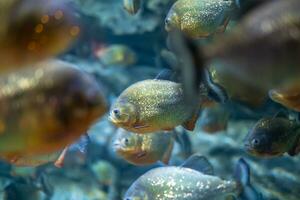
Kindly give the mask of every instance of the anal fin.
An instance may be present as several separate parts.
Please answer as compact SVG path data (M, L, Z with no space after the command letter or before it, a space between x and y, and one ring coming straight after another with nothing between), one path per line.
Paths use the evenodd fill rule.
M184 128L190 131L193 131L195 128L196 123L199 117L199 112L197 111L190 119L183 124L182 125Z

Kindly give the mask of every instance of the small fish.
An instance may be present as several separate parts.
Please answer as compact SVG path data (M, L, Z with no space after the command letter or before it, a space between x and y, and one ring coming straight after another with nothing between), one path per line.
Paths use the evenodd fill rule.
M229 21L231 15L237 8L236 2L233 0L224 1L226 0L179 0L174 3L169 12L165 20L165 28L167 31L171 31L175 29L178 29L189 36L195 38L204 38L219 32L224 32Z
M215 133L220 131L224 131L227 129L227 125L230 113L223 106L219 104L215 104L215 106L209 107L204 109L201 113L201 115L199 119L199 122L202 130L208 133Z
M99 86L95 79L88 74L75 68L70 64L62 61L54 60L39 63L40 66L23 70L0 77L0 156L18 155L17 156L46 154L61 150L75 141L84 133L93 122L104 114L106 110L106 104Z
M290 120L286 114L280 112L273 117L264 118L258 121L254 126L249 132L245 139L245 143L244 145L247 152L255 156L262 157L272 157L281 156L286 153L292 156L297 155L300 151L300 127L298 123L294 120Z
M174 139L172 134L163 132L144 134L138 134L126 131L123 129L119 129L115 138L113 147L117 154L123 158L127 161L135 165L148 165L153 164L159 161L161 161L166 164L168 164L173 148L174 143Z
M44 0L34 1L36 0L13 0L5 1L1 0L0 5L0 21L1 25L0 32L0 71L4 72L23 67L45 59L53 57L67 49L74 40L78 38L80 31L80 24L75 15L74 10L70 7L65 0L60 1L56 0L52 1Z
M129 14L134 15L139 11L141 7L141 2L142 4L141 0L123 0L123 4L124 8Z
M95 53L96 57L106 66L123 66L125 67L133 65L137 62L137 56L135 52L130 48L124 45L120 45L117 44L106 47L100 47L102 48L96 50Z
M110 115L109 117L111 122L117 126L135 133L151 133L165 130L166 131L173 130L176 126L183 125L188 130L193 130L197 119L200 106L194 107L191 110L190 106L185 103L184 98L183 91L181 84L166 80L153 79L155 80L146 80L138 82L132 85L125 90L121 94L111 108Z
M252 187L250 183L249 172L249 166L242 158L238 161L236 169L236 181L229 181L223 180L218 177L213 175L213 170L211 165L204 156L194 155L179 167L173 166L169 166L156 168L149 171L136 180L129 188L125 195L124 200L138 200L153 199L176 200L197 200L220 199L230 195L241 196L245 195L250 197L251 194L253 198L246 198L254 200L254 196L258 196L257 192Z
M281 88L269 90L269 97L274 101L286 107L295 111L300 112L300 87L299 83L297 83Z

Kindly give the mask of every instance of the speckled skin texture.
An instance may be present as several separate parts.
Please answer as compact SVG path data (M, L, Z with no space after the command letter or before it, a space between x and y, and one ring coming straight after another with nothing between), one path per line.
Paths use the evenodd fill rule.
M173 27L179 29L190 36L196 38L206 37L219 31L222 31L219 29L224 29L224 25L227 19L229 19L230 13L234 10L235 6L234 1L214 0L178 0L172 7L167 16L166 21L166 29L170 31Z
M203 174L197 171L187 168L179 167L175 167L162 167L154 169L150 171L143 175L133 183L125 195L124 200L130 199L147 200L215 200L224 199L225 196L237 192L237 186L235 182L229 181L224 181L217 177Z
M179 125L181 125L188 120L197 112L197 108L195 108L195 112L191 113L189 106L184 103L183 92L181 85L174 82L163 80L145 80L140 82L139 82L132 85L123 92L112 107L112 110L117 109L121 110L123 106L129 103L133 106L134 110L127 114L135 118L131 123L125 123L115 120L112 116L112 122L116 125L130 131L137 133L148 133L172 129Z
M295 121L293 121L285 118L277 117L273 118L264 118L258 121L255 125L249 132L245 140L245 147L248 152L256 156L263 157L280 156L288 152L294 148L298 148L296 146L299 142L300 135L300 131L298 126Z
M174 141L173 137L171 133L166 133L162 132L145 134L137 134L123 130L124 129L119 129L116 137L114 141L114 148L117 153L123 158L127 161L133 164L138 165L147 165L156 163L158 161L168 162L173 148Z

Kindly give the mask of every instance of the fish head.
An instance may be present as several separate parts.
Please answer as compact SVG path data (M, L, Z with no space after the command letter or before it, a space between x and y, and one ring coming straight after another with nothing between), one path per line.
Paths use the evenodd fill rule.
M124 200L148 200L153 199L149 194L146 189L139 184L138 184L140 180L138 178L137 183L134 183L128 190L125 195Z
M285 149L285 143L288 141L283 138L283 136L288 134L288 131L284 123L283 119L265 118L258 121L256 125L251 129L245 139L244 147L247 152L253 155L263 157L272 157L284 154L287 149Z
M138 117L137 113L137 109L135 105L127 101L121 100L117 100L117 101L112 107L109 116L110 121L115 125L119 127L124 127L122 128L131 127L137 122L137 117Z
M173 6L168 13L165 19L165 30L169 32L170 31L174 30L175 29L180 29L181 25L180 24L180 18L176 11L176 10Z
M136 134L125 130L120 128L121 129L118 129L116 136L113 143L113 147L116 152L120 154L131 154L131 152L135 152L138 148L139 150L138 137L140 137Z

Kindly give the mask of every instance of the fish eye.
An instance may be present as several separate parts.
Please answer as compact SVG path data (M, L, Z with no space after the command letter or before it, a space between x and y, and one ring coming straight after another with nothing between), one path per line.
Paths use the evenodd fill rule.
M165 19L165 24L169 25L171 20L168 18Z
M260 143L258 139L254 139L251 141L252 145L256 146L260 144L258 143Z
M113 112L115 115L120 115L120 111L118 109L114 109Z
M124 144L127 145L129 144L129 139L128 138L124 138L123 141Z

